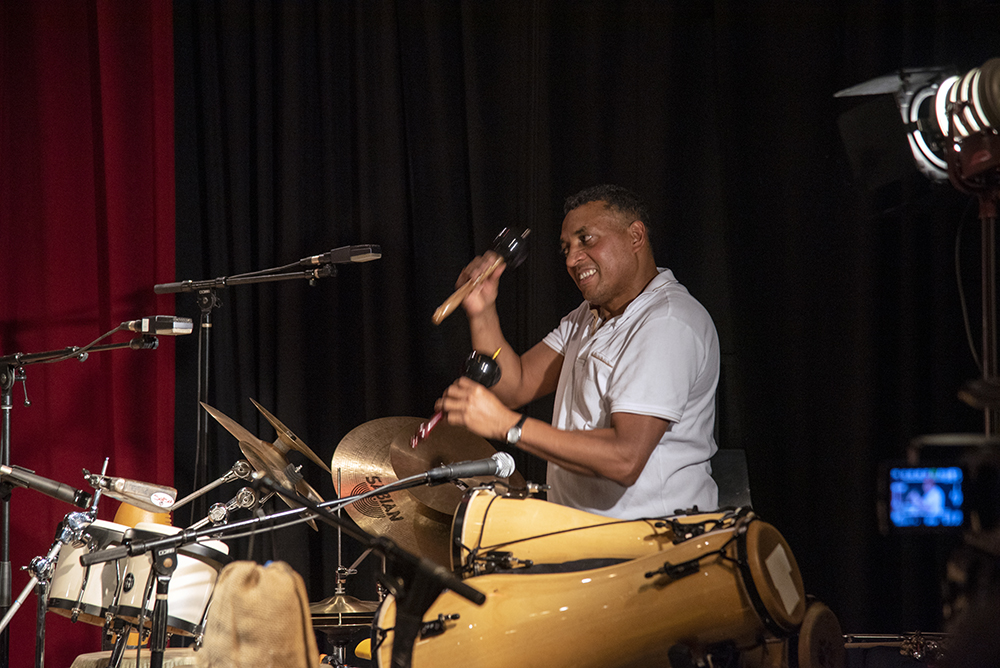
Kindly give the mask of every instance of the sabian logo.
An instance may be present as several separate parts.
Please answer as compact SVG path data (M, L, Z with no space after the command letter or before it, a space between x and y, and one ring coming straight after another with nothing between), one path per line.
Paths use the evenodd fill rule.
M393 522L403 520L403 515L389 493L377 494L354 503L354 508L366 516L376 519L386 518ZM379 476L368 476L363 483L356 485L351 491L351 495L357 495L381 488L384 484Z

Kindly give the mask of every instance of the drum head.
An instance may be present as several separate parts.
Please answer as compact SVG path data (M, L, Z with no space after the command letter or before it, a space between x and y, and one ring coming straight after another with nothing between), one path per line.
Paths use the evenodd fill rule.
M746 562L761 606L780 631L792 632L801 626L806 610L806 598L802 578L793 554L786 541L773 526L762 521L753 521L748 525L746 535Z
M846 664L846 651L843 633L836 615L824 604L816 600L811 600L808 604L798 638L797 656L799 668L843 668Z

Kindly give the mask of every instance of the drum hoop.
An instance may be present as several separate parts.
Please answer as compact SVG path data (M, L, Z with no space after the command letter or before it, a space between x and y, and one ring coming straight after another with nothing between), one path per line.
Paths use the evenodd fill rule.
M452 531L452 552L453 570L459 572L470 569L461 566L463 561L463 551L467 551L472 559L479 552L488 516L493 503L502 497L495 494L489 500L487 506L483 512L483 522L474 547L469 547L464 544L461 539L465 526L465 519L475 491L485 488L475 488L463 496L456 511Z
M199 542L191 542L176 549L177 554L189 557L207 564L219 571L233 561L233 557L226 553ZM144 540L170 537L178 534L161 534L157 532L132 528L128 540Z
M749 521L742 527L738 531L736 543L737 549L737 562L743 581L744 586L753 607L767 630L779 637L784 637L791 635L790 631L781 627L767 609L759 592L750 567L748 547L748 529L751 523L759 520L755 517L751 517Z

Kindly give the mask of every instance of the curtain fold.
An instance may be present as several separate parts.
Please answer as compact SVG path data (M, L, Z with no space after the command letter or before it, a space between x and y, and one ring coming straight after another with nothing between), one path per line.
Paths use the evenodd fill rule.
M0 355L42 352L87 344L123 322L156 314L172 314L172 300L154 295L152 286L174 276L173 37L171 3L160 0L147 3L70 0L42 3L9 2L0 0L0 277ZM91 492L80 471L99 472L108 457L109 474L164 485L173 485L174 341L160 336L157 350L114 350L92 353L87 360L25 366L21 383L13 391L10 462L38 474ZM60 519L74 508L30 490L15 489L9 501L14 597L30 577L19 569L48 551ZM100 628L48 614L45 659L51 665L69 665L77 654L101 649ZM33 665L36 597L32 593L11 622L10 665ZM104 498L98 518L111 521L119 502ZM128 342L134 333L115 334L100 343ZM24 406L24 390L32 405Z

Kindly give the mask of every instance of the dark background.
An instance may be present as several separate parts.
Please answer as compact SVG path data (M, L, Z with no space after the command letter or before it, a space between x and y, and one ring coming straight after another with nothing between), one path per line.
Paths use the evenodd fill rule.
M809 593L830 605L848 633L889 633L940 628L943 566L954 545L949 539L885 537L878 532L875 509L877 468L918 435L983 431L983 416L955 396L964 381L979 376L967 338L979 347L979 228L976 201L947 184L933 185L913 170L891 103L856 112L844 138L840 117L873 99L834 99L836 91L904 67L953 65L962 72L1000 54L1000 4L984 0L798 2L607 1L193 2L175 1L177 280L213 278L278 266L345 244L381 244L381 261L342 268L336 278L225 288L212 318L210 403L269 441L275 436L248 399L258 399L328 462L347 432L378 417L430 415L434 400L458 374L470 344L462 313L435 327L430 314L451 292L460 269L505 226L531 227L531 251L523 266L504 275L499 307L507 338L523 352L580 300L556 252L564 197L597 182L616 182L644 194L652 206L656 255L712 312L724 351L719 399L719 445L746 450L755 511L781 531L793 549ZM236 555L285 559L304 575L312 601L333 594L337 532L299 528L273 534ZM177 341L176 484L183 494L195 485L196 336ZM219 476L240 456L235 441L212 422L204 480ZM370 558L348 583L349 594L372 600L376 565ZM329 477L307 461L302 472L326 499L334 495ZM519 454L518 468L530 481L543 482L543 464ZM956 278L957 254L973 330L964 329ZM175 312L198 318L194 295L181 294ZM343 561L353 562L358 545L346 538ZM848 156L855 150L868 155L855 172ZM548 420L549 405L541 402L528 413Z

